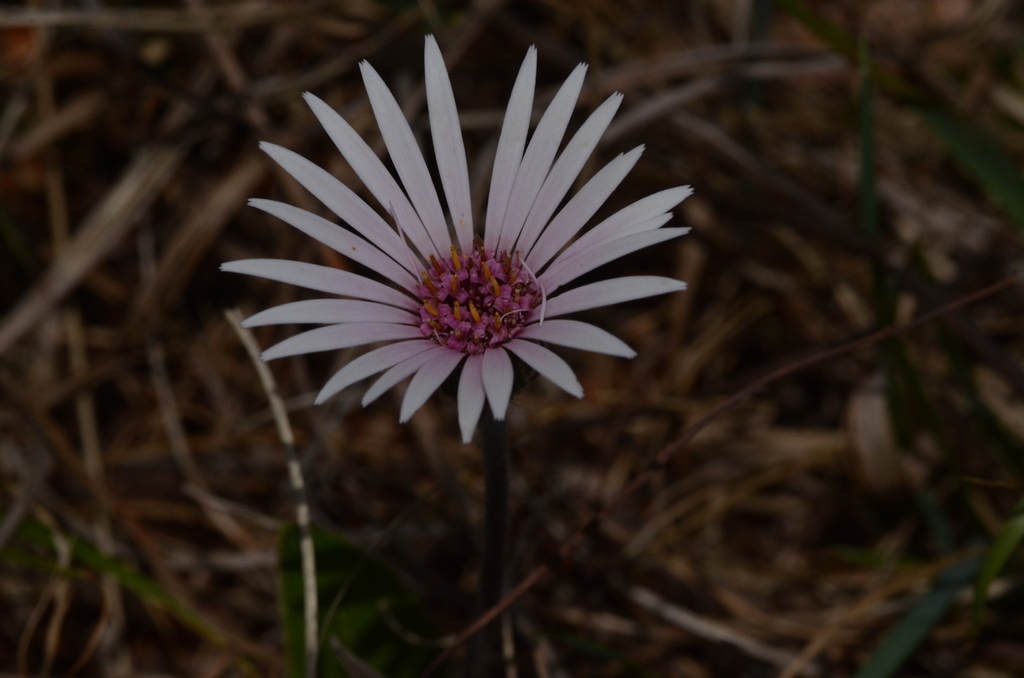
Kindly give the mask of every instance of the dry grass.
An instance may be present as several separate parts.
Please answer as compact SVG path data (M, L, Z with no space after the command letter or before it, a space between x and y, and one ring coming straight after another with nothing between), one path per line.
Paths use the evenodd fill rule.
M246 197L275 197L327 216L326 210L256 150L259 139L282 144L317 162L354 188L359 185L299 97L308 88L336 107L379 151L383 149L355 65L365 57L382 73L423 135L422 35L435 32L450 65L480 210L504 105L526 47L538 45L541 102L580 60L591 65L575 124L615 89L626 93L623 110L583 175L641 142L647 151L601 214L665 187L694 185L673 222L695 230L687 237L609 265L605 273L669 275L689 281L689 292L584 314L637 349L635 361L565 351L587 393L579 402L538 379L512 405L515 579L552 557L560 542L629 481L655 453L729 394L773 368L879 325L872 265L898 287L893 318L897 323L1013 273L1023 253L1019 231L951 157L913 109L884 92L875 98L881 238L871 241L858 228L858 69L818 41L777 4L755 0L570 0L189 2L154 7L95 3L0 8L0 505L68 536L48 549L67 566L74 539L88 542L144 571L227 640L219 648L99 571L72 578L0 559L0 675L236 676L244 656L259 675L283 676L285 662L275 574L279 527L294 515L282 449L259 379L222 311L239 305L245 313L298 298L295 288L218 273L220 261L269 255L349 268L350 263L244 204ZM902 343L910 366L901 368L894 343L875 345L786 377L719 418L515 606L514 650L519 676L844 676L853 674L935 577L997 532L1021 493L1024 428L1024 298L1016 287L912 333ZM360 410L356 388L315 409L311 400L327 375L359 350L272 363L310 486L314 522L380 554L423 599L441 633L455 634L471 621L482 482L479 451L459 442L453 401L438 394L405 426L399 426L397 394ZM981 125L1020 168L1024 162L1024 17L1019 4L997 0L816 2L817 9L869 44L875 61ZM963 593L898 676L1020 676L1024 653L1019 562L1010 562L979 634L971 633L969 593ZM297 330L263 327L255 334L264 348Z

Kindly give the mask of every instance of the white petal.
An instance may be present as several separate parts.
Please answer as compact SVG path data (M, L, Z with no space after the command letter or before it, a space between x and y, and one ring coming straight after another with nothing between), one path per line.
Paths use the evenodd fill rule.
M551 318L575 312L688 289L685 282L669 278L653 276L629 276L600 281L567 291L547 300L546 318Z
M682 186L664 190L646 197L620 210L590 231L603 235L607 229L609 235L615 235L619 237L643 230L639 225L673 209L693 193L693 189L689 186Z
M413 339L424 339L423 335L418 327L387 323L352 323L318 328L301 333L278 343L261 354L261 359L267 361L283 357L340 349L383 341Z
M564 390L578 398L582 398L583 390L572 370L566 362L549 350L536 344L516 338L503 346L540 374Z
M249 199L249 205L275 216L341 254L363 265L416 294L417 280L407 269L402 267L372 244L341 227L316 215L286 203L262 199ZM405 247L401 243L397 247Z
M366 89L381 133L402 183L436 249L445 254L449 254L451 244L439 199L424 158L403 111L381 78L368 62L362 61L360 67Z
M532 269L538 271L554 257L563 246L582 228L604 203L633 167L639 158L643 150L642 146L615 158L590 179L547 226L527 258ZM520 246L521 251L526 251L521 239Z
M432 242L418 215L404 192L382 162L368 145L335 110L311 93L305 92L304 98L326 131L352 168L381 205L394 215L401 227L402 231L425 258L430 254L440 254ZM449 254L446 247L443 254Z
M595 247L589 250L570 257L560 256L543 275L539 277L549 295L560 286L602 265L635 251L688 233L691 228L685 228L666 228L629 235Z
M599 239L588 239L581 238L561 253L559 258L566 261L583 253L591 252L599 247L620 239L625 236L608 235ZM666 213L637 224L633 224L629 230L631 235L652 231L661 227L672 219L673 213Z
M684 186L662 191L642 199L618 211L584 234L565 251L564 255L569 256L588 249L595 245L630 234L658 228L671 218L671 214L667 215L668 219L655 224L655 220L663 217L693 192L691 187Z
M463 366L458 389L458 415L463 444L467 444L471 442L485 402L485 393L482 378L483 357L479 355L470 355Z
M288 303L267 309L248 318L241 323L241 327L250 328L268 325L287 324L336 324L347 323L380 322L418 325L420 321L419 316L408 311L391 306L358 300L344 299L314 299Z
M398 263L409 268L409 257L399 254L407 247L397 232L382 219L379 214L335 177L315 164L288 149L266 142L261 142L259 147L320 201L355 230L384 252L392 255ZM416 268L410 268L413 275L418 272Z
M616 92L592 113L569 142L547 176L525 222L515 248L525 253L529 252L581 171L582 167L592 153L622 101L623 95Z
M394 289L362 276L330 267L278 259L252 259L222 263L220 269L224 271L252 275L328 293L379 302L415 311L419 309L419 302Z
M504 118L493 166L486 215L484 241L486 249L496 249L502 221L504 217L513 185L525 148L532 111L536 74L537 50L531 45L521 67L512 91Z
M440 178L459 245L462 251L469 251L472 247L473 230L471 201L467 162L455 99L442 55L433 36L428 34L425 43L425 80L430 126Z
M429 339L421 339L392 344L373 350L351 361L331 377L316 397L315 404L321 404L329 398L349 386L365 378L389 368L403 361L418 355L437 345Z
M442 352L452 353L451 350L435 344L424 352L407 359L387 370L366 392L361 402L362 406L367 406L385 392L415 372L428 361L432 360Z
M495 419L500 421L504 419L509 403L513 387L514 373L511 361L505 350L500 347L485 350L483 357L483 371L482 376L484 388Z
M519 336L524 339L542 341L572 348L628 358L636 357L636 352L621 340L604 330L589 324L573 320L552 319L546 321L543 325L537 324L528 325Z
M412 379L403 400L400 413L400 423L406 423L411 417L441 385L456 368L466 354L452 350L448 350L424 364Z
M497 241L499 249L509 249L516 241L550 168L575 106L587 68L586 64L579 64L559 90L539 122L518 169Z

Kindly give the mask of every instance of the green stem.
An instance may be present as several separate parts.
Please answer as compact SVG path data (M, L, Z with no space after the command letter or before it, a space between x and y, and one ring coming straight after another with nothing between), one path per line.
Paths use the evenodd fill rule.
M505 580L504 566L507 559L507 539L509 520L510 454L509 437L505 421L495 421L489 408L485 407L479 426L480 443L483 455L485 482L485 513L483 529L481 574L479 582L478 605L481 613L497 604L502 596ZM493 664L499 644L499 624L492 624L475 638L470 645L468 656L467 676L474 678L493 675L487 668Z

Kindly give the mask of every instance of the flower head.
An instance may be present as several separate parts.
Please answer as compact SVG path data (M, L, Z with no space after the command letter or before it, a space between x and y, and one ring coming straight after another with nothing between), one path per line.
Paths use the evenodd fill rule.
M563 292L561 288L594 268L631 252L682 235L688 228L661 228L671 217L670 211L692 192L685 186L662 191L630 205L576 237L638 160L642 146L613 159L559 210L562 202L623 99L617 92L596 109L557 155L582 85L586 65L578 66L557 92L527 143L535 84L536 50L528 50L511 95L496 150L482 238L475 234L466 159L453 92L437 42L428 35L425 50L425 78L431 135L448 214L447 220L426 163L404 114L379 75L367 62L359 64L375 117L398 176L397 180L345 120L321 100L307 92L306 101L354 171L395 222L395 227L329 173L287 149L264 142L261 148L350 227L343 227L285 203L253 198L250 204L279 218L380 275L388 284L336 268L276 259L227 262L221 269L289 283L346 298L300 301L271 308L245 320L246 327L293 322L326 325L291 337L264 352L265 359L392 341L349 362L327 382L316 399L318 404L359 380L383 372L363 397L363 406L411 375L399 417L404 423L459 366L458 411L463 440L469 443L486 399L496 419L504 419L515 380L510 353L571 394L581 398L582 388L568 365L538 341L630 358L636 354L624 342L595 326L561 317L573 312L684 289L685 282L654 276L632 276L601 281Z

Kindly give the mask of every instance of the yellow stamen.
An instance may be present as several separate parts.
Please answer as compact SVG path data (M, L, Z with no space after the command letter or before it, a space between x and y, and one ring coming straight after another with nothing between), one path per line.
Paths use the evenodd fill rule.
M500 296L500 289L496 278L490 278L490 282L494 291L494 296Z
M462 319L461 311L459 302L455 300L454 305L453 314L457 321L461 321Z
M509 283L510 285L515 283L518 277L518 270L516 271L507 272L510 277L509 279Z
M481 261L482 270L483 270L484 279L489 281L492 277L491 272L485 261Z
M511 267L511 259L505 254L503 263L505 272L507 276L510 275ZM512 279L514 280L514 275Z
M442 326L436 321L432 319L431 319L429 320L428 321L429 325L436 331L440 332L442 330Z
M445 272L443 267L432 253L430 256L431 265L432 264L439 274Z
M433 308L429 302L429 300L424 300L423 304L428 313L435 317L439 317L439 313L437 309Z
M494 317L494 321L495 329L501 329L502 323L501 316L496 312L495 311Z
M436 295L437 291L430 279L426 271L422 271L421 274L425 285L432 294Z
M471 301L469 307L471 315L473 319L474 323L479 323L481 319L480 315L475 306Z
M451 254L453 263L456 271L461 270L461 264L459 255L454 244L451 244Z
M452 294L457 294L459 291L459 284L458 280L454 275L450 279L450 286Z

